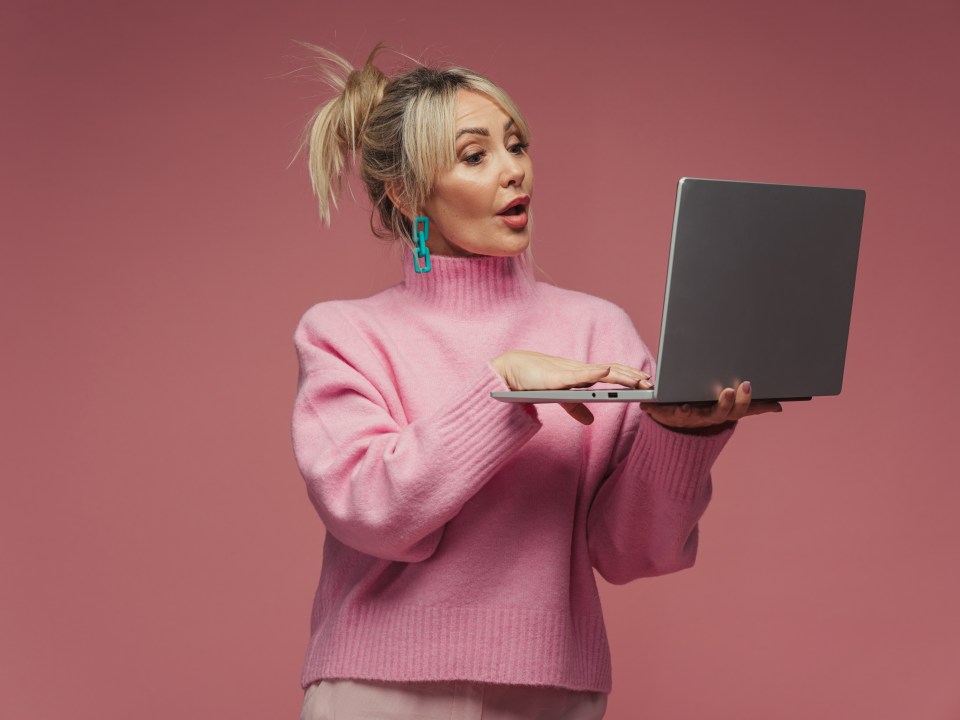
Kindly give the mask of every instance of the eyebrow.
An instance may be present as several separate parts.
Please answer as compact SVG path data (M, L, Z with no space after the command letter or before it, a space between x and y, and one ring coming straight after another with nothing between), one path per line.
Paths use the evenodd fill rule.
M486 128L478 127L470 127L466 128L462 128L456 133L455 140L460 138L463 134L472 134L485 137L489 137L490 133ZM514 120L511 118L504 123L504 133L514 125Z

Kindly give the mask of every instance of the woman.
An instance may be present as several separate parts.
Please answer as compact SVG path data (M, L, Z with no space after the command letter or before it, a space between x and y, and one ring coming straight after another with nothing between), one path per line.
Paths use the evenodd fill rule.
M602 300L533 281L527 269L533 177L526 122L508 95L484 77L463 69L435 70L419 67L388 80L373 64L377 49L357 72L333 53L315 47L339 93L316 113L309 134L311 176L325 222L351 155L355 156L375 210L375 232L404 241L405 282L366 299L320 303L307 311L294 334L301 372L293 419L293 447L310 496L328 531L303 675L305 719L367 717L601 718L611 684L610 659L593 569L615 584L692 566L697 548L697 524L711 496L710 468L740 417L779 408L751 403L749 382L723 391L714 407L691 409L622 404L558 406L499 403L488 396L493 390L570 388L601 382L649 388L654 362L623 310Z

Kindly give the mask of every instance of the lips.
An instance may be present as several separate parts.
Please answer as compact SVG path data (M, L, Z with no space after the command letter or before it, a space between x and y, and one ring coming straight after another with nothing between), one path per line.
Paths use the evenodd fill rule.
M516 198L505 206L497 215L509 227L515 229L522 229L526 227L528 220L527 208L531 199L525 195Z
M526 209L530 201L530 197L526 195L516 197L496 214L501 215L518 215L526 212Z

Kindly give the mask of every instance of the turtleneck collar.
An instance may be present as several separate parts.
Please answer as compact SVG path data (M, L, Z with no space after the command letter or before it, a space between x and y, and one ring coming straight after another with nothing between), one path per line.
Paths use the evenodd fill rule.
M499 309L527 302L537 292L533 280L527 273L520 258L487 256L459 257L431 255L431 271L419 274L414 271L412 252L409 247L404 246L403 257L404 291L438 309L474 312Z

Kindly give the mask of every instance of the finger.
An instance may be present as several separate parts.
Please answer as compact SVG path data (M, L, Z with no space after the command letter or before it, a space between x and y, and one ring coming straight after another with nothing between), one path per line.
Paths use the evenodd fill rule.
M752 384L748 381L742 381L739 385L735 393L735 403L728 419L735 421L745 416L749 409L752 397Z
M610 364L610 371L607 377L603 379L604 382L617 383L629 387L649 388L653 386L650 380L650 375L637 369L617 363Z
M636 368L618 363L611 363L610 367L612 371L617 371L626 375L640 379L645 379L649 380L651 377L648 373Z
M576 366L570 366L558 371L555 376L557 384L551 386L558 388L576 388L587 387L603 380L609 372L609 366L597 366L591 365L579 364Z
M598 366L586 365L579 368L567 370L565 373L565 381L562 387L586 387L595 383L604 381L610 371L609 366Z
M583 403L560 403L561 407L579 422L585 425L589 425L594 421L594 417L591 411Z
M688 404L683 404L679 405L666 405L661 407L657 417L662 423L674 427L693 427L700 424L697 411Z
M717 401L710 414L708 424L718 424L727 421L730 417L735 408L736 404L737 393L731 388L725 388L720 394Z

